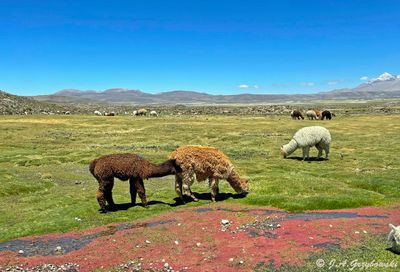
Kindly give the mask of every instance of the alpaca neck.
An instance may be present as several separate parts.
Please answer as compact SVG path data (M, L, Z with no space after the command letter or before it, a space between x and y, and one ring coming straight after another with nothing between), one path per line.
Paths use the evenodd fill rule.
M157 165L155 164L151 164L149 176L148 176L149 178L156 177L163 177L168 175L173 174L173 170L171 165L168 160L167 162L162 163Z
M227 179L228 182L234 190L238 193L240 193L244 191L244 189L241 183L241 179L239 175L236 171L235 169L232 169L230 174Z
M297 142L293 139L289 142L289 143L283 146L283 151L284 151L286 155L290 155L292 153L296 150L298 146Z

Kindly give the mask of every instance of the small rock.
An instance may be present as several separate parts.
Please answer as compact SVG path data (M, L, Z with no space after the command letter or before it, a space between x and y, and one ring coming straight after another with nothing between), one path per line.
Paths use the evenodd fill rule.
M149 244L152 243L148 240L146 240L145 243Z
M164 266L165 268L169 268L169 264L167 263L165 263Z
M222 218L221 223L222 225L226 225L230 224L229 220L223 219Z
M197 245L195 246L200 247L201 245L201 243L199 242L195 244Z
M57 246L56 249L56 251L61 251L62 247L61 249L61 246Z
M19 250L18 253L20 254L24 254L24 251L23 250Z
M231 258L230 257L229 262L233 262L233 260L235 259Z
M74 219L79 222L83 220L82 219L78 217L75 217Z
M179 241L177 241L173 242L177 245L179 244Z
M330 224L329 223L329 227L332 228L334 226Z
M245 262L242 260L240 260L239 263L242 264Z
M360 232L359 231L355 231L355 234L359 234Z
M81 181L75 181L76 186L77 185L81 184Z
M181 226L181 223L176 224L179 226Z
M165 259L162 259L161 262L165 262Z

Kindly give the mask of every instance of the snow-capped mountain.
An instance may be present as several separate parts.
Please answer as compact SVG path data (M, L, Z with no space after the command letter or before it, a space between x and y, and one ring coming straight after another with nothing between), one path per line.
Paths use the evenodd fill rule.
M395 80L400 78L400 75L398 76L393 75L387 72L382 73L379 77L372 80L371 82L390 81Z

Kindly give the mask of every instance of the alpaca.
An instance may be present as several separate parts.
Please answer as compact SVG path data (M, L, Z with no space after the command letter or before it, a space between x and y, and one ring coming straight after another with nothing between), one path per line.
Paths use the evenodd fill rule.
M317 115L317 119L321 119L322 115L322 114L320 110L314 109L314 111L316 114Z
M137 111L136 115L140 116L144 116L147 115L147 110L143 108L138 110Z
M302 128L295 133L291 141L287 144L281 147L281 152L284 158L285 158L292 153L299 147L303 149L303 161L307 157L309 160L309 153L310 147L315 146L318 150L318 158L320 158L324 149L325 151L326 159L329 159L330 146L331 140L331 136L329 130L323 127L319 126L311 126Z
M154 111L150 111L149 115L150 113L150 116L154 116L158 117L158 113L157 112L153 110Z
M291 115L292 119L297 120L304 119L304 117L301 112L302 111L297 110L293 110L291 113Z
M102 116L102 113L100 111L96 110L95 109L94 114L98 116Z
M317 113L313 110L309 110L306 112L306 116L307 116L309 120L315 120L313 119L317 120L318 118L318 117Z
M325 110L324 110L321 115L321 117L322 115L321 120L324 120L326 118L327 120L331 120L333 116L334 118L335 114L330 112L331 111Z
M389 226L391 229L391 230L388 236L388 241L391 242L392 242L392 250L397 253L400 253L400 226L397 226L397 227L391 224L389 224Z
M162 176L177 174L180 170L180 168L173 159L165 161L166 162L157 165L150 162L135 154L125 153L127 154L114 154L102 156L94 160L90 165L89 169L91 173L97 180L99 184L99 188L96 196L101 209L103 212L107 212L106 207L106 203L107 201L111 208L116 207L112 197L112 190L114 183L114 178L117 178L123 181L129 180L130 184L131 203L136 204L136 194L138 194L144 207L147 207L147 203L143 181L145 179L156 177L164 177Z
M238 173L227 156L219 150L211 147L197 146L181 146L170 154L170 159L175 159L177 164L181 167L182 172L176 174L175 189L180 198L183 200L183 195L190 196L194 201L198 201L189 188L194 182L196 178L198 182L208 179L211 190L211 197L213 202L214 202L219 192L218 184L220 179L226 179L235 191L240 194L246 194L248 191L248 180L240 177Z

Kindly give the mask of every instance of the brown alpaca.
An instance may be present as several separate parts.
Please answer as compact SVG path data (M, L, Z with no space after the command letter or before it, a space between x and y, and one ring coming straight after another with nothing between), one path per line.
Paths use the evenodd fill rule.
M140 108L137 112L138 117L139 116L143 116L147 115L147 110L143 108L141 110Z
M227 156L219 150L211 147L197 146L182 146L171 153L170 158L176 160L176 162L181 168L182 172L176 174L175 189L180 198L183 200L183 195L189 195L194 201L198 201L191 191L190 187L194 182L196 178L198 182L208 179L211 190L211 197L213 202L219 192L218 184L220 179L226 179L234 190L238 193L248 193L248 180L240 177Z
M315 114L316 112L317 118L317 119L321 120L322 115L320 110L314 109Z
M292 119L297 120L304 119L304 117L301 112L302 111L297 110L293 110L291 113L291 115Z
M89 169L92 175L97 179L99 186L96 197L102 211L107 213L106 206L106 201L112 209L115 205L112 196L112 190L114 183L114 178L117 178L123 181L129 180L130 184L131 203L136 204L136 194L138 194L144 207L147 207L147 203L143 179L145 179L164 176L178 173L181 169L176 165L175 160L169 160L157 165L150 162L135 154L128 154L113 154L100 157L94 160L90 165Z

